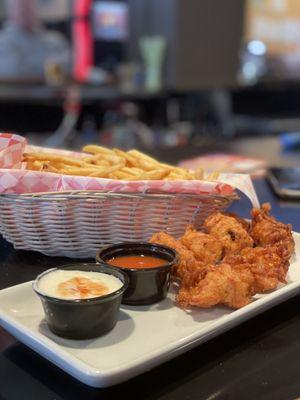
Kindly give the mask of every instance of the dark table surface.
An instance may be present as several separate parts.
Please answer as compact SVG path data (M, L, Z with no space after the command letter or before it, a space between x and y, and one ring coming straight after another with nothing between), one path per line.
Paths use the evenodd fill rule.
M279 305L202 345L164 364L125 383L107 389L93 389L78 382L22 344L0 328L0 399L86 399L107 399L127 397L134 399L163 399L167 400L214 399L280 399L284 400L300 398L300 295ZM47 257L37 253L14 250L12 246L1 238L0 245L0 289L34 279L39 272L66 260ZM264 180L256 180L255 185L261 202L268 201L272 203L274 215L284 222L293 224L294 231L300 231L300 202L291 202L279 201L273 194ZM250 204L245 198L232 207L245 217L249 216Z

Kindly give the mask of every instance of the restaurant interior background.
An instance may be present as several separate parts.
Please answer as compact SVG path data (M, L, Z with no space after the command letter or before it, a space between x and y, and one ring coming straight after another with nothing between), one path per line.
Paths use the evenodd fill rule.
M299 164L300 130L300 2L295 0L124 0L0 0L0 130L14 132L27 136L31 143L54 147L79 149L86 143L96 142L111 147L138 148L163 159L174 162L217 152L223 169L239 171L260 169L263 164ZM255 158L238 160L231 156L236 154ZM223 162L220 153L230 155Z

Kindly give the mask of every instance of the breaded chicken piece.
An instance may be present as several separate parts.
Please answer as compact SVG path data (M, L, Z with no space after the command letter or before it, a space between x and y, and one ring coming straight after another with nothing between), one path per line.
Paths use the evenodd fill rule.
M194 270L199 270L203 269L204 265L201 261L197 261L192 251L188 250L182 243L170 235L164 232L158 232L150 238L149 242L164 245L169 247L173 249L178 253L179 257L179 261L177 265L171 271L172 275L182 279L185 273L187 272L189 273Z
M238 221L236 222L239 222L247 232L249 231L250 227L250 223L246 220L243 218L239 217L236 213L232 212L225 212L224 215L232 217Z
M237 271L242 271L246 269L249 269L253 275L254 279L254 283L252 288L253 294L258 293L263 293L275 289L280 281L281 282L285 283L286 274L288 270L289 264L282 256L282 252L281 248L274 246L276 247L265 247L247 248L242 250L240 255L230 255L224 258L224 262L229 264Z
M252 222L250 232L255 244L262 247L271 246L275 245L281 247L284 252L283 257L288 261L294 252L295 246L294 240L292 236L292 232L291 225L282 223L278 221L272 216L270 215L270 211L271 207L269 203L266 203L262 205L261 209L255 208L252 211Z
M234 308L240 308L250 303L252 292L252 286L254 282L254 278L251 272L247 268L243 271L237 271L228 264L223 263L219 266L212 266L208 271L203 279L200 278L193 286L186 285L183 281L175 301L182 307L186 307L195 306L203 308L208 308L218 304L222 304Z
M189 226L184 234L180 240L181 243L189 250L193 253L196 259L206 265L215 263L220 261L223 251L223 246L221 242L213 236L196 230L193 227Z
M231 254L238 254L244 248L249 247L253 247L253 240L244 227L235 217L225 215L219 212L217 212L209 216L205 221L203 225L204 230L208 233L213 236L221 242L223 246L224 255Z

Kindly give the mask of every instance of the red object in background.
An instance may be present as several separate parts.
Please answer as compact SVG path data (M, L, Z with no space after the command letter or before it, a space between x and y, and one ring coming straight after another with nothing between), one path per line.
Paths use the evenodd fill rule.
M73 77L76 81L85 82L87 79L91 68L94 64L94 53L93 42L90 19L90 13L92 4L92 0L74 0L73 11L73 49L74 53L73 62Z

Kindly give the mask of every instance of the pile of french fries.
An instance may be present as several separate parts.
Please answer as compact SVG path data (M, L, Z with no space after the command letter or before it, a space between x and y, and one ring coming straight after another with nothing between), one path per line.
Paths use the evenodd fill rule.
M77 158L59 155L58 153L38 152L23 153L23 162L25 162L26 169L31 170L49 172L60 174L79 176L86 176L112 179L125 180L203 180L203 179L212 181L217 179L219 173L215 172L205 176L202 168L192 171L162 163L151 157L137 150L131 150L126 152L119 149L110 149L96 145L87 145L82 149L85 154L82 158Z

